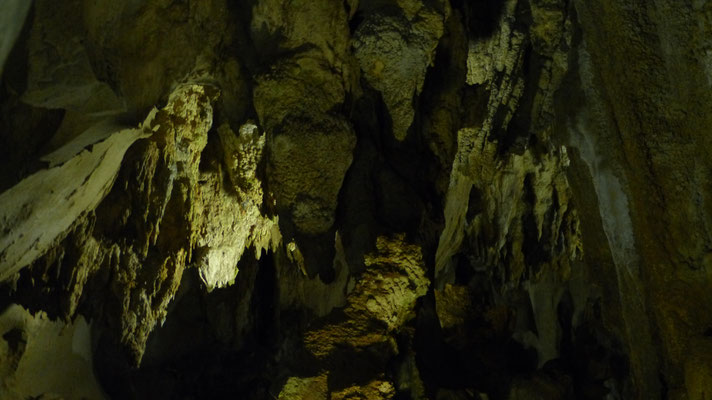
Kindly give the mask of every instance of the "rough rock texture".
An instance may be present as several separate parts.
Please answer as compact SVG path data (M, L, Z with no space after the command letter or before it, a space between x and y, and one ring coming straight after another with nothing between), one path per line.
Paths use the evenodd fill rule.
M413 104L417 95L422 91L427 67L431 65L438 39L443 35L444 21L448 12L447 3L402 1L395 7L386 5L365 11L366 15L354 33L353 50L368 84L381 93L384 103L390 113L393 135L399 140L403 140L407 134L415 115Z
M6 309L0 317L0 358L3 363L0 372L0 388L3 394L3 398L8 400L34 398L101 398L103 393L93 373L90 327L82 317L69 324L49 320L44 313L31 314L19 306L15 305Z
M5 1L0 13L0 398L175 399L218 398L267 399L644 399L703 400L712 397L712 166L707 155L712 149L712 5L705 1L567 0L131 0Z
M75 222L79 218L95 209L113 185L124 154L128 147L140 137L142 131L135 129L121 129L102 126L88 131L66 146L43 158L48 164L49 168L37 172L2 194L3 209L1 218L3 229L2 250L0 250L0 278L4 280L9 278L21 268L48 251ZM43 223L48 219L52 219L52 224Z
M367 255L365 261L366 269L354 279L358 280L346 299L347 305L333 314L337 322L325 322L325 326L305 333L305 343L308 351L319 358L326 357L335 351L337 347L351 347L356 350L393 339L388 336L403 326L408 320L413 318L412 312L417 299L426 293L429 282L426 276L421 252L419 248L404 242L404 238L401 236L394 239L379 238L377 242L377 254Z

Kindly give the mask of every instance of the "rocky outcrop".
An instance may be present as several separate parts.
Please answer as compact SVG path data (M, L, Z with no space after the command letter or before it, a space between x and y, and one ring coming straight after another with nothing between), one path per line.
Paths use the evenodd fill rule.
M7 280L25 266L45 253L60 240L79 218L94 211L113 185L124 154L128 147L141 137L142 130L100 126L86 132L75 141L42 159L48 163L49 168L38 172L2 194L3 214L0 218L4 235L0 252L0 279ZM53 220L47 225L46 220Z
M377 254L366 256L366 267L346 299L347 303L343 309L338 311L336 319L341 321L334 323L326 323L325 327L305 333L305 341L308 351L318 358L327 357L339 347L352 348L356 350L392 340L389 336L402 327L408 320L413 318L412 311L417 299L426 293L429 282L426 277L421 252L418 247L404 242L404 236L393 239L379 238L377 244Z
M33 315L21 307L16 305L8 308L0 316L0 353L3 363L0 372L0 386L4 398L12 400L39 397L50 399L63 398L102 398L102 391L93 373L90 325L81 317L69 325L59 321L51 321L43 312Z
M208 291L232 283L238 271L237 264L246 248L254 246L258 253L280 241L276 221L261 215L262 193L254 178L264 143L253 125L245 124L238 137L226 125L219 136L225 149L224 159L240 158L240 163L227 163L228 170L200 171L201 156L208 143L208 132L212 124L212 95L203 86L189 85L175 90L162 110L154 110L139 129L124 129L107 137L106 129L93 129L46 158L52 168L29 177L5 193L8 215L2 220L7 231L3 262L5 279L40 256L35 268L46 271L56 264L67 265L67 288L58 292L64 306L59 309L60 316L73 319L87 285L108 288L96 302L113 310L100 316L118 336L118 341L129 350L134 361L140 361L149 334L157 323L165 320L168 305L178 290L183 272L188 264L194 263ZM48 227L37 218L47 214L61 215L64 220L56 220ZM125 156L122 170L117 171L127 147L141 137L145 138ZM17 238L33 237L32 248L17 247L26 242ZM46 276L39 279L49 286L53 285L52 279ZM46 198L35 196L37 192L48 194ZM67 257L67 248L74 248Z
M42 398L451 399L703 399L709 396L712 299L709 295L712 242L709 149L712 9L706 2L537 0L436 0L66 1L35 0L0 4L0 276L0 390L10 398ZM40 358L71 366L50 371Z
M407 134L415 115L413 104L423 87L427 67L432 64L435 49L444 29L444 22L449 11L447 2L428 2L398 1L398 7L388 6L376 7L364 11L364 18L354 33L353 46L355 56L358 60L362 72L369 85L381 93L384 103L390 113L393 135L399 140L403 140Z
M426 293L429 282L425 275L422 253L418 246L408 244L402 234L392 238L379 237L377 244L377 252L366 257L366 268L363 273L356 277L357 281L346 299L346 307L336 310L316 321L316 327L306 332L304 336L305 349L315 360L307 367L293 371L301 374L316 367L322 374L310 378L290 377L280 392L280 398L302 398L312 396L316 398L358 398L391 399L395 394L393 383L385 380L382 371L388 358L396 353L395 339L406 323L414 317L413 309L418 298ZM360 379L366 379L363 384L349 385L349 375L353 372L350 365L339 365L344 357L350 358L352 364L373 365L373 369L359 372Z

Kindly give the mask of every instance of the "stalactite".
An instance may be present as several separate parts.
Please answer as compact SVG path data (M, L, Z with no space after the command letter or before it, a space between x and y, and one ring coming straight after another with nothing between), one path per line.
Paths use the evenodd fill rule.
M565 0L262 0L6 1L0 5L0 399L206 398L283 399L640 399L703 400L712 393L712 199L711 136L712 7L705 1Z

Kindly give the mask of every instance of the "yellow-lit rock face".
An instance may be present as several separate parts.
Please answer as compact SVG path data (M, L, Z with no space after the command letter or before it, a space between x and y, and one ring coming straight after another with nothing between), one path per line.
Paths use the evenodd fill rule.
M533 262L524 258L530 253L524 249L528 240L535 240L542 251L551 253L543 256L543 261L552 264L553 269L565 279L570 275L570 263L581 257L582 248L576 211L569 203L571 195L565 171L568 163L566 148L552 149L551 153L536 156L530 151L525 151L523 155L513 155L504 161L497 154L497 143L486 141L485 133L466 128L458 133L459 152L454 163L445 209L446 226L441 236L436 259L436 277L444 274L450 258L460 247L465 236L476 245L475 255L484 265L495 263L498 257L511 257L509 279L520 280ZM467 209L461 205L470 202L473 191L481 201L477 204L469 204ZM468 218L468 208L475 210ZM506 255L510 248L514 253ZM558 253L557 248L565 251Z
M311 378L299 378L293 377L289 378L279 395L278 399L283 400L301 399L308 400L324 400L328 398L329 394L327 386L327 374Z
M106 398L94 376L90 327L82 317L69 324L58 321L52 321L43 313L33 315L18 305L12 305L0 315L0 359L2 363L0 370L0 388L5 399L12 400L43 396L50 398L62 398L66 399L81 398L93 400L100 400Z
M204 86L192 85L179 88L172 94L166 107L156 112L154 118L145 123L154 135L144 143L150 150L134 153L137 157L122 176L130 198L134 196L147 198L143 214L132 217L130 211L126 223L131 224L134 217L140 217L150 228L142 238L119 251L117 280L113 285L113 292L121 301L121 317L115 320L121 327L121 339L139 361L148 336L155 324L165 319L168 305L177 291L185 268L194 261L200 276L208 291L231 284L238 272L237 265L246 247L254 246L258 253L280 240L276 222L261 215L262 194L254 174L261 157L263 142L255 131L245 126L238 137L226 127L220 136L226 150L223 157L240 158L239 163L228 164L229 171L200 171L201 153L205 151L212 122L212 102L216 99ZM116 213L119 203L111 203L105 212ZM137 276L144 276L145 284L137 285L133 283ZM155 252L166 254L165 258L150 256ZM223 183L234 181L226 188ZM129 255L128 260L123 260L123 255ZM120 199L123 193L114 193Z
M418 1L411 2L405 1L400 3L403 8L402 14L375 10L368 14L354 35L353 46L354 54L369 85L381 93L391 118L393 135L399 140L404 140L415 116L413 105L423 87L427 67L431 64L438 39L442 36L447 6L440 2L434 2L434 6L426 6Z
M115 272L110 292L118 302L117 315L108 319L119 328L121 341L131 352L136 361L140 360L148 335L156 324L165 319L167 307L178 289L185 266L195 258L203 281L209 290L231 284L238 272L237 265L246 247L267 248L280 240L276 221L263 217L260 211L262 192L255 173L265 140L249 128L243 128L241 137L228 130L221 137L236 154L225 156L240 159L225 173L236 182L230 187L223 187L223 171L208 173L200 171L201 154L208 143L208 132L213 122L211 102L215 100L201 85L180 86L170 97L168 104L160 110L154 110L140 128L122 130L111 125L98 125L46 158L52 167L28 178L3 195L5 222L13 225L12 234L4 237L3 280L69 236L69 240L82 240L77 245L81 255L78 260L82 273L71 280L68 303L62 310L68 318L76 312L83 285L97 272L97 264L108 263ZM116 231L133 224L141 224L141 232L127 241L113 242L98 232L94 222L87 227L76 223L88 214L114 218L110 230ZM147 138L132 149L120 174L118 169L127 148L141 137ZM18 247L27 242L18 239L36 236L31 250ZM52 250L50 258L62 255ZM113 185L118 173L119 184Z
M29 2L6 0L0 5L0 316L0 398L61 397L289 399L704 399L712 396L709 339L712 328L712 134L712 4L697 0L504 0L204 0L36 0ZM60 361L72 368L47 372Z
M82 216L93 211L107 194L114 182L124 154L128 147L142 136L141 130L110 126L100 126L89 130L73 142L46 157L50 167L29 177L0 196L1 211L0 222L4 234L0 242L0 280L6 280L57 244Z
M425 274L422 252L418 246L407 243L403 234L393 238L383 237L378 239L376 253L367 255L365 260L366 268L360 276L356 277L354 287L346 298L347 305L343 310L332 312L330 317L323 318L325 326L306 333L305 343L308 350L317 357L325 358L342 346L361 348L385 344L393 340L390 336L396 333L406 322L414 317L412 311L416 301L426 293L429 281Z
M340 391L332 393L332 399L336 399L341 400L362 398L382 400L391 400L395 394L394 386L390 382L374 380L365 385L361 386L350 387Z

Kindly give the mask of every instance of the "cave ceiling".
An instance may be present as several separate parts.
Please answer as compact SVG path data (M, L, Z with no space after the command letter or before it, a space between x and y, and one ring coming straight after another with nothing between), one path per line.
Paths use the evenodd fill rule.
M103 399L507 400L626 399L710 400L712 386L712 3L704 0L62 0L3 0L0 4L0 400Z

